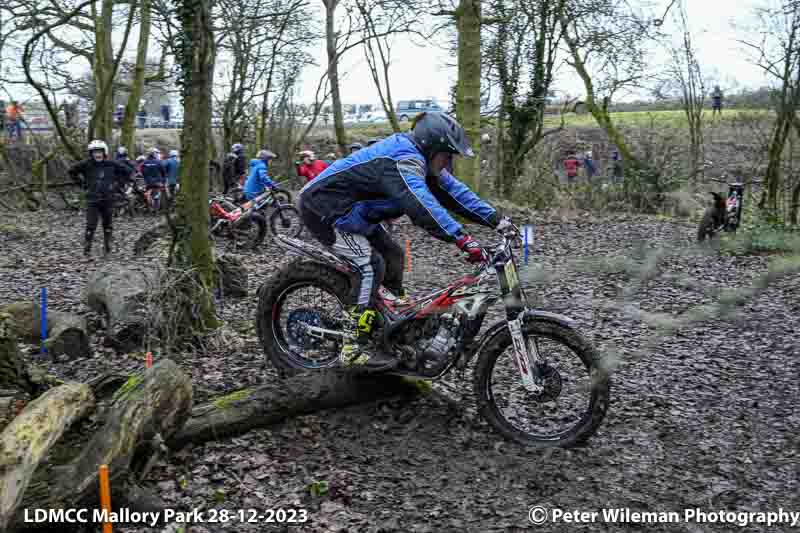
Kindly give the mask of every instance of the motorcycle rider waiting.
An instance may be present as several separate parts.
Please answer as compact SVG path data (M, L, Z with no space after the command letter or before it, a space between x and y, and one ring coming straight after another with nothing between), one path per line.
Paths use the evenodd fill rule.
M81 183L86 192L87 203L85 236L84 241L84 255L89 258L95 232L98 224L98 219L102 220L104 239L104 256L111 253L112 241L113 195L118 186L118 180L128 180L133 171L129 166L108 159L108 148L105 142L101 140L92 140L88 146L89 158L76 164L69 169L68 174L77 181L78 175L82 176Z
M274 188L275 186L268 173L268 166L270 160L277 157L275 153L265 149L263 149L258 152L256 159L251 160L250 165L250 172L246 180L244 187L244 196L246 200L252 200L263 192L265 188Z
M237 184L243 187L247 171L247 163L244 146L239 143L237 143L231 146L231 152L235 154L236 158L234 162L234 183L231 183L229 188L233 188Z
M345 340L340 353L340 361L345 365L365 365L368 370L384 370L394 366L399 362L389 354L366 354L366 346L376 315L372 307L379 291L386 300L404 296L403 281L404 250L390 236L381 222L406 215L440 241L453 242L468 255L468 262L479 263L489 259L485 251L447 211L452 211L475 223L495 228L509 224L506 218L501 220L495 210L447 171L454 155L475 156L463 128L448 115L436 111L417 115L410 133L395 134L369 147L364 148L333 164L301 190L298 201L300 212L306 227L318 240L358 266L360 270L360 285L354 288L355 306L349 309L355 342Z
M160 151L154 147L149 150L147 158L142 162L141 172L145 182L147 193L151 207L157 213L160 208L160 192L165 189L166 175L166 169L160 157Z
M178 158L179 154L178 150L171 150L167 159L164 163L166 175L171 201L174 203L178 185L178 178L180 166L180 161Z

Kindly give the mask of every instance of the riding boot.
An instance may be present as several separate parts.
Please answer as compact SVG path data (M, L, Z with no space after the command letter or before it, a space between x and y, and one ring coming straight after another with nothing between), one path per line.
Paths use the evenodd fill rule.
M85 234L84 247L84 257L91 257L91 251L93 238L94 236L94 232L86 230Z
M112 252L112 246L113 242L112 233L109 231L104 231L104 256L109 256Z
M349 312L352 328L349 332L352 338L344 341L339 355L340 363L345 367L361 367L368 371L387 370L397 365L399 361L393 357L380 352L370 354L371 348L369 341L377 315L375 311L364 306L354 306Z

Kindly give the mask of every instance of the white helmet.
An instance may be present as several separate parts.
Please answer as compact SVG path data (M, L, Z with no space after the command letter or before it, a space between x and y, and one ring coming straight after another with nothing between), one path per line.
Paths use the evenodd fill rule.
M169 155L169 157L178 157L179 153L178 150L170 150Z
M89 143L88 148L89 153L100 150L104 151L104 155L108 155L108 149L107 145L104 141L100 140L94 140Z
M123 146L119 146L117 152L119 155L126 155L127 153L127 148Z
M302 157L308 157L312 159L315 159L315 155L313 151L309 150L303 150L305 151L301 151L299 155Z
M156 156L160 155L160 151L158 148L154 147L152 147L148 152L149 155Z
M275 153L271 151L266 149L261 149L257 154L257 159L261 159L264 160L275 158L277 157Z

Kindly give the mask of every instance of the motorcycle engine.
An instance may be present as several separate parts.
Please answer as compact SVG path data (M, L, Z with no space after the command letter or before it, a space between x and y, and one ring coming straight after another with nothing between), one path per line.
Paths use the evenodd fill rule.
M448 313L431 319L426 325L424 332L428 334L421 337L414 345L423 365L427 366L434 365L445 359L447 355L456 343L458 330L460 323L453 315Z

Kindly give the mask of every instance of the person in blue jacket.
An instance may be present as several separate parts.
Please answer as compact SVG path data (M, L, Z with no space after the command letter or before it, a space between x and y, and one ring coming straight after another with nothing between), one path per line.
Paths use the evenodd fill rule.
M272 188L275 186L268 173L268 167L270 159L276 158L276 154L266 149L261 149L257 154L256 159L251 160L250 165L250 171L244 186L244 195L247 200L251 200L261 194L265 188Z
M390 368L398 362L388 354L366 355L365 348L376 314L371 308L379 290L384 299L403 297L403 276L404 250L391 237L381 222L406 215L438 240L455 243L467 255L470 262L479 263L488 260L486 252L447 211L452 211L475 223L495 228L511 224L506 218L500 219L495 209L481 199L448 171L454 155L473 157L474 153L463 129L453 118L439 111L418 114L410 132L395 134L335 162L301 190L298 200L300 212L306 227L313 236L336 253L353 261L360 269L361 277L356 305L350 309L353 331L358 342L344 344L339 355L344 365L365 365L370 371Z
M160 191L164 187L166 179L166 169L160 157L160 151L154 147L149 150L147 158L142 163L141 171L150 199L151 207L153 211L158 212L160 208Z
M179 154L178 150L170 150L168 158L164 163L166 172L166 176L170 197L174 202L178 180L178 174L180 166L180 162L178 158Z

